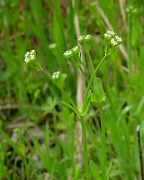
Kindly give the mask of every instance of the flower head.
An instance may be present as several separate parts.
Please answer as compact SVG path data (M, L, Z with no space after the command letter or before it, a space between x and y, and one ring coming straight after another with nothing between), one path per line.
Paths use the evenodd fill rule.
M72 50L68 50L63 54L65 58L69 59L69 58L73 57L73 53Z
M83 44L84 40L85 42L85 37L83 35L79 35L81 36L78 36L78 42L81 44Z
M25 61L27 63L28 63L36 59L36 54L35 50L31 50L31 51L26 53L25 56L24 62Z
M92 36L90 35L86 35L85 37L85 41L88 42L92 40Z
M31 52L28 51L25 55L25 59L24 60L27 65L39 71L40 70L42 70L42 67L39 61L36 56L36 51L34 50L29 51Z
M104 39L105 37L106 41L110 43L112 47L116 46L122 43L122 38L116 35L113 31L110 30L108 31L104 34Z
M104 37L105 39L110 40L111 39L111 35L110 35L106 33L105 32Z
M113 37L110 42L112 47L119 45L118 44Z
M122 38L116 35L116 33L111 30L107 31L104 35L105 43L105 54L108 54L114 50L116 50L112 48L114 48L122 43Z
M92 36L88 34L89 35L82 35L78 37L78 43L82 45L86 51L90 51L89 50L91 46L91 44Z
M52 75L53 80L54 79L58 79L60 75L60 72L58 70L56 73L55 71Z
M115 33L111 30L107 31L104 35L104 38L107 40L109 40L114 37L115 37Z
M115 41L119 44L123 43L122 42L122 38L118 36L115 36Z
M81 51L80 50L79 46L76 46L72 48L72 52L75 54L77 54Z
M110 31L106 31L108 32L106 33L112 37L116 36L115 35L115 34L112 30L108 30Z

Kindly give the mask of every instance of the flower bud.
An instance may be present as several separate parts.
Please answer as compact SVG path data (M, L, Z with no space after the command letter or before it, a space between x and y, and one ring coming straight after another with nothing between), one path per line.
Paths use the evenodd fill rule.
M91 43L92 37L91 35L84 35L86 36L83 35L78 37L78 42L83 46L86 51L90 51L89 50L91 46L90 41Z
M85 37L82 35L78 37L78 42L81 44L83 44L85 40Z
M111 30L110 30L106 32L108 33L107 34L111 36L111 37L115 37L115 33Z
M79 46L76 46L72 48L72 50L73 54L77 54L81 51L80 50Z
M90 42L92 40L92 36L90 35L86 35L85 37L85 41L88 42Z
M26 53L25 56L25 60L23 60L27 63L28 63L35 60L36 58L36 54L35 50L31 50L31 51Z
M113 37L110 42L111 46L113 47L118 45L118 44Z
M60 76L60 72L58 70L56 73L55 71L52 75L53 80L54 79L58 79Z
M111 38L115 37L115 33L112 31L111 30L107 31L104 35L104 38L107 40L111 40Z
M120 44L122 43L122 38L118 36L114 36L116 37L114 38L117 43Z
M111 39L111 35L110 35L106 33L104 35L104 39L109 40Z
M42 70L42 67L39 61L36 57L36 51L35 50L31 50L31 51L26 53L25 55L25 59L24 60L26 64L27 65L39 71L40 70Z
M73 57L73 51L72 50L68 50L63 54L64 56L64 57L68 59Z

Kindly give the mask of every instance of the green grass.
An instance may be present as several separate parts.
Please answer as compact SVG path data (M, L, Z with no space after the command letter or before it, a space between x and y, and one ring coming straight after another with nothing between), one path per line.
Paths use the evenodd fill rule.
M100 180L115 179L132 180L141 178L140 169L139 154L136 128L139 123L143 126L144 116L144 87L143 83L144 79L144 46L143 37L144 31L143 26L144 4L142 0L134 1L135 0L128 1L123 5L123 10L118 2L102 0L96 5L92 0L84 1L76 1L76 5L73 9L72 0L66 1L38 0L32 1L8 0L0 2L0 76L0 166L0 179L29 179L44 179L49 176L50 179L63 180L70 178L75 180L85 179L86 175L93 179ZM66 78L63 83L63 87L76 104L77 75L76 74L77 68L68 60L64 58L63 53L77 44L77 38L74 20L75 11L77 12L80 25L81 35L91 34L93 38L91 45L90 53L92 57L94 67L97 66L104 55L104 41L103 34L109 29L109 22L115 32L123 38L123 45L127 58L125 56L123 52L119 49L107 58L99 70L97 75L102 81L106 98L102 104L92 103L86 115L84 135L87 134L88 166L85 170L84 157L81 162L75 162L77 138L76 127L77 116L67 107L63 104L61 94L57 87L49 81L43 73L35 71L24 65L24 54L31 49L36 49L37 56L44 68L50 74L56 71L61 71ZM86 63L86 67L88 78L92 74L93 70ZM127 13L125 9L132 4L134 9ZM123 20L122 9L126 17L126 21ZM13 137L19 138L14 142ZM52 48L52 43L57 46ZM83 157L83 147L81 153Z

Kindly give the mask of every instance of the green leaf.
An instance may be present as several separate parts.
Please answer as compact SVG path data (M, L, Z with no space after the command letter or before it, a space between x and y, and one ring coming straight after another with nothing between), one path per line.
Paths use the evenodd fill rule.
M63 104L69 108L78 115L79 115L79 113L78 109L77 109L68 103L64 101L62 101Z
M106 171L105 178L105 180L109 180L110 178L110 171L112 166L112 162L110 162L109 166Z
M101 175L100 177L99 171L96 164L91 160L90 163L90 170L92 175L95 180L102 180Z
M92 93L91 98L91 102L96 102L100 103L104 101L105 101L106 97L104 91L101 79L96 77L95 80L94 92Z

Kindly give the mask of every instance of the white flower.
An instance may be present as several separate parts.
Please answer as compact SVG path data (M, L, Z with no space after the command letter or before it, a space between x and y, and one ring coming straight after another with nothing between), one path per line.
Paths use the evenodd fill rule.
M27 63L36 59L36 54L35 50L31 50L31 51L26 53L25 56L25 57L24 61Z
M122 38L118 36L115 36L115 41L119 44L123 43L122 42Z
M118 44L113 37L111 40L111 46L117 46Z
M110 31L107 31L107 34L111 36L115 36L115 34L112 30L108 30Z
M30 60L29 55L31 54L28 52L25 54L25 58L24 60L27 64Z
M78 41L81 41L83 38L83 36L78 36Z
M85 36L81 35L79 36L78 37L78 41L81 45L84 41L85 39Z
M30 59L33 60L34 60L35 56L34 58L34 55L30 54Z
M60 72L58 70L56 73L55 71L52 75L53 80L54 79L58 79L60 75Z
M35 50L31 50L30 53L30 54L34 54L35 52Z
M111 30L107 31L104 35L104 38L107 40L109 40L114 37L115 37L115 33L112 31Z
M63 54L65 58L70 58L74 55L73 54L72 50L68 50Z
M29 58L27 57L26 56L24 61L27 63L29 62Z
M91 40L92 39L91 35L86 35L85 38L85 40Z
M110 35L106 33L104 34L104 38L108 40L111 39L111 35Z
M80 51L80 50L79 46L76 46L72 48L72 52L75 54L79 53Z
M28 51L25 55L25 57L28 57L29 53Z

